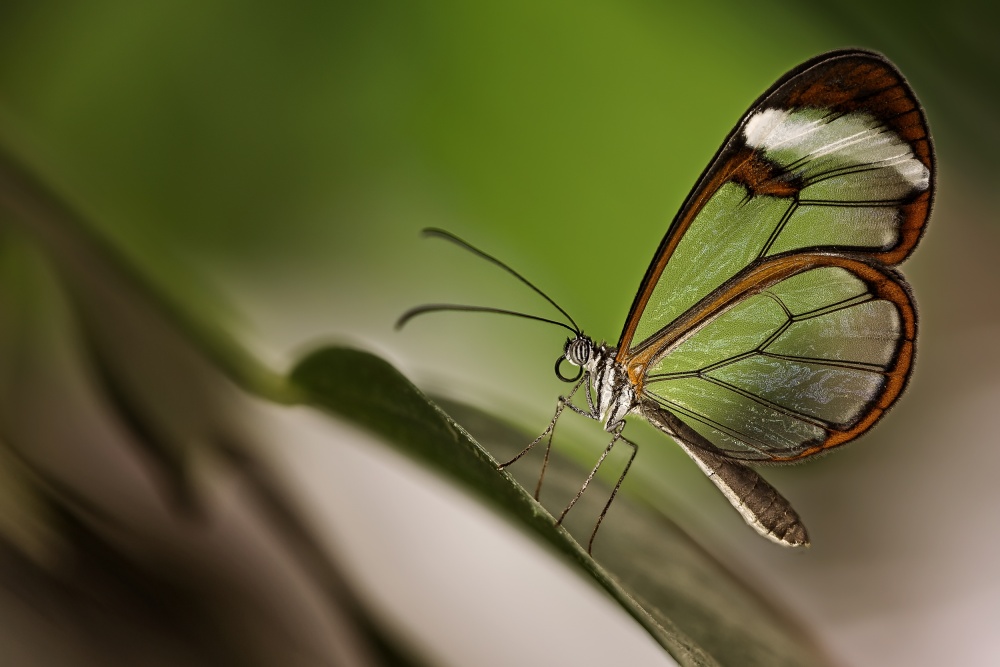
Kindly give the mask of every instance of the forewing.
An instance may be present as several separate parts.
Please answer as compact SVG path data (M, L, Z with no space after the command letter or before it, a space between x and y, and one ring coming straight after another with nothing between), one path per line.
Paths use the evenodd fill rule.
M777 255L829 252L849 254L877 264L895 265L903 260L917 243L929 211L933 187L933 156L924 117L914 94L897 69L881 55L862 51L839 51L819 57L790 72L755 103L732 132L680 210L659 247L639 289L619 342L617 360L633 368L643 367L671 335L680 317L721 286Z
M732 284L703 301L682 320L682 334L668 343L644 368L643 394L679 417L730 458L753 461L782 462L800 459L854 438L875 423L901 393L911 367L916 333L914 311L907 289L895 273L876 264L836 255L804 253L765 260Z

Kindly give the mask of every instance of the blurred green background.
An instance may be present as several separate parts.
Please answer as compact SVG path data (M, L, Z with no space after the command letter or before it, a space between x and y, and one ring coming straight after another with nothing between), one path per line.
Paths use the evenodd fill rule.
M616 339L636 286L669 219L726 133L753 99L790 66L827 49L853 45L884 50L906 73L927 107L941 163L943 206L953 183L966 204L999 173L989 156L1000 144L992 109L997 58L984 17L972 8L911 5L907 13L861 1L788 11L782 3L693 5L651 2L361 3L176 2L172 3L4 3L0 15L0 97L4 136L67 192L107 234L165 281L234 292L249 334L277 351L331 332L375 340L428 369L477 359L477 374L511 383L532 368L557 356L560 336L523 323L473 322L474 316L443 316L398 336L390 330L395 315L416 302L457 299L486 303L527 301L523 289L485 266L416 238L423 225L444 226L505 258L547 289L595 336ZM504 353L478 339L498 329L515 339ZM929 228L932 241L944 223L939 219ZM447 332L448 345L433 344Z
M796 7L775 1L714 3L523 1L495 2L133 2L93 1L0 3L0 139L57 187L166 291L213 314L267 361L281 368L318 340L351 341L387 356L423 386L466 399L537 431L546 421L562 385L550 373L565 335L542 325L473 315L436 315L393 332L394 318L414 304L445 301L493 305L546 314L544 304L507 276L448 245L417 238L422 226L443 226L514 265L561 303L592 336L614 342L650 257L674 212L726 134L752 101L787 69L825 50L850 46L881 50L901 68L927 109L940 169L936 205L924 243L904 267L922 309L920 355L910 392L880 428L858 445L821 462L770 474L806 517L818 546L803 558L757 543L678 451L650 430L634 426L644 444L633 482L675 509L731 565L768 587L848 663L879 665L895 642L914 641L913 656L941 656L931 635L967 642L966 665L983 656L974 621L1000 612L967 578L1000 553L991 511L1000 500L985 472L1000 456L991 422L998 394L1000 314L997 213L1000 57L995 10L985 4L838 2ZM1000 582L987 573L992 599L1000 599ZM878 634L851 618L877 622Z

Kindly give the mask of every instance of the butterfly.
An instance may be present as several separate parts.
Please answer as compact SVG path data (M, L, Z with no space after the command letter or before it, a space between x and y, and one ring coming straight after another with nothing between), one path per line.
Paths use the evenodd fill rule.
M902 394L911 372L915 350L917 318L910 287L894 267L909 257L921 237L931 209L935 176L933 149L924 112L901 72L880 53L851 49L821 54L790 71L753 103L722 144L673 219L641 281L616 346L594 342L558 304L509 266L444 230L426 230L430 235L445 238L500 266L547 299L569 322L489 307L434 304L414 308L399 318L398 327L421 312L460 310L508 314L557 324L573 332L556 363L556 376L575 385L559 402L550 426L504 468L547 437L546 464L556 422L566 408L601 422L612 439L577 494L558 518L560 522L584 492L605 457L618 442L630 447L630 456L592 532L588 549L639 448L623 434L626 416L639 415L678 443L758 534L786 547L808 546L807 532L795 509L750 465L794 463L842 445L870 430ZM576 375L564 375L565 364L578 368Z

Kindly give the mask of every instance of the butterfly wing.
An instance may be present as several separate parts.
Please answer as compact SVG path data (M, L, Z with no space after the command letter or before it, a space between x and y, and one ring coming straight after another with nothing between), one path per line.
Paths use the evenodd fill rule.
M874 264L834 254L806 253L778 257L756 265L683 319L677 342L652 358L644 378L643 395L676 414L729 457L749 461L784 462L799 459L851 440L871 427L901 393L909 373L914 352L915 312L906 287L892 271Z
M872 426L903 390L912 362L915 334L915 312L904 280L891 268L913 251L928 217L933 189L933 156L925 119L913 92L895 67L879 54L854 50L831 53L807 62L781 79L751 107L720 149L669 228L640 287L620 339L617 357L645 398L675 414L731 459L777 462L797 460L852 439Z

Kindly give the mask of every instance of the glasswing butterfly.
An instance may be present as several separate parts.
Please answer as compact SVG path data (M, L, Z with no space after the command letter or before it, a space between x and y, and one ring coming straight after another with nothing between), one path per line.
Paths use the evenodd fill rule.
M915 248L930 213L935 174L933 150L923 110L900 71L880 53L845 49L818 56L787 73L751 106L723 143L680 208L655 253L636 294L617 345L595 344L559 305L506 264L442 230L425 230L430 235L446 238L503 268L547 299L570 323L489 307L438 304L416 307L400 317L397 327L421 312L452 310L501 313L557 324L573 332L556 364L556 376L575 385L559 402L550 426L504 468L547 437L546 464L556 422L565 407L602 423L613 438L560 519L573 507L614 445L624 441L631 449L630 457L594 528L588 549L638 450L622 433L627 415L638 414L675 440L725 495L750 526L772 541L791 547L809 545L806 530L792 506L748 464L794 463L851 441L871 428L902 394L912 368L916 334L916 313L908 284L895 269ZM563 375L563 363L580 368L575 377ZM572 402L582 387L587 406Z

